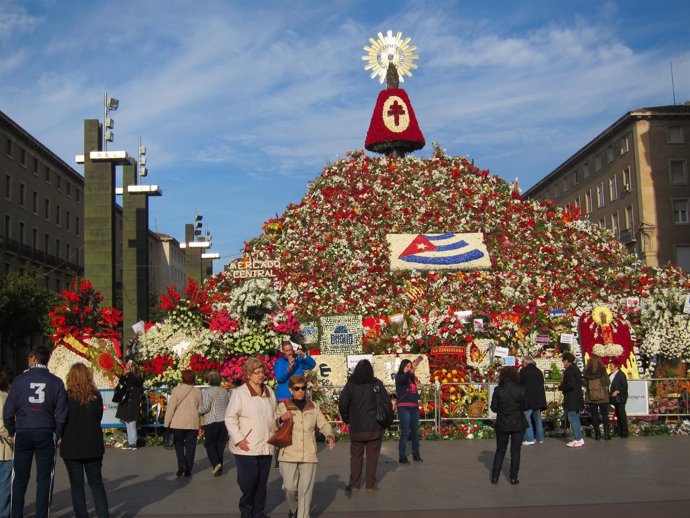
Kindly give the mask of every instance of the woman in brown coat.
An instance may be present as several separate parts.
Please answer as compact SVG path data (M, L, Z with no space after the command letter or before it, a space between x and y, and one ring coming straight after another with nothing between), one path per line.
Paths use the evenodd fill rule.
M202 401L202 395L200 390L194 386L195 375L192 370L185 370L182 374L182 383L173 389L167 404L164 425L173 431L175 452L177 457L178 469L176 473L178 477L183 475L187 477L191 476L194 460L199 428L199 416L198 409Z
M336 446L332 428L320 410L319 406L306 397L307 382L303 375L292 375L287 382L291 395L290 399L279 403L275 416L278 427L292 418L293 424L291 445L280 449L279 466L283 481L283 485L290 509L289 514L290 518L308 518L311 505L317 459L317 451L315 435L315 430L319 430L326 438L326 442L331 450Z
M591 417L595 435L595 440L601 440L601 431L599 425L603 421L604 440L610 440L610 430L608 417L609 397L609 389L610 379L605 367L598 356L592 355L589 359L583 372L583 376L586 389L585 402L588 406Z

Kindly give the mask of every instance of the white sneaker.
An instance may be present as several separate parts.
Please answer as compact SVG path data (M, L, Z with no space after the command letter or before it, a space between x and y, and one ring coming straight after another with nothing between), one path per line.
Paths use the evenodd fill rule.
M584 439L579 439L581 440L573 440L566 444L567 447L576 448L583 447L584 445Z
M537 442L533 441L523 441L522 444L524 446L534 445Z

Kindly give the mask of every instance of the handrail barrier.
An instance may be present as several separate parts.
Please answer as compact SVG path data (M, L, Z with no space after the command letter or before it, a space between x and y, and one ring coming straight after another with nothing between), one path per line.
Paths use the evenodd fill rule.
M418 385L420 404L420 422L431 426L435 432L441 432L443 428L453 424L492 420L496 417L490 412L490 398L495 384L484 382L463 383L434 383ZM690 378L655 378L639 380L629 380L629 397L627 407L629 417L645 420L661 420L671 423L690 418ZM155 430L163 427L166 404L171 388L150 388L145 390L145 401L142 405L142 427ZM338 401L342 386L316 386L311 388L309 395L320 407L328 421L337 425L343 424L338 408ZM558 388L558 382L546 381L545 386L548 407L542 414L542 419L557 425L563 417L562 404L562 394ZM112 389L103 389L102 393L106 409L103 427L125 427L114 418L117 405L112 402ZM389 393L394 394L394 387L386 386ZM587 419L587 410L583 414Z

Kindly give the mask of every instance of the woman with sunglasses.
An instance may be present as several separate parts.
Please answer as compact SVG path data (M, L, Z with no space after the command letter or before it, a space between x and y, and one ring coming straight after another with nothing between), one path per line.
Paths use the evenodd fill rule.
M288 420L293 419L292 445L280 450L279 467L283 480L283 485L289 506L289 518L309 518L311 505L317 459L317 451L315 433L317 429L326 437L326 442L331 450L336 446L332 428L320 410L319 406L306 396L307 383L305 377L301 375L294 375L289 378L288 385L291 396L289 400L280 402L276 410L276 423L279 427Z

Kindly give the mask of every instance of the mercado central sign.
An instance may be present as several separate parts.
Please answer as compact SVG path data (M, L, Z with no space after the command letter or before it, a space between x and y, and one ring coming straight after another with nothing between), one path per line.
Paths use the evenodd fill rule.
M230 273L234 279L241 278L273 278L277 276L277 272L280 268L281 264L279 259L262 259L247 257L230 263L226 267L226 272Z

